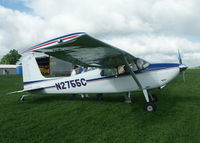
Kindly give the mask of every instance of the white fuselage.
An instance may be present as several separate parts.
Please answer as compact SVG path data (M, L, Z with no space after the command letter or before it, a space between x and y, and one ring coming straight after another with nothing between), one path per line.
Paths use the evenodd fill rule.
M25 89L37 87L43 87L42 90L39 90L40 93L51 94L63 94L84 93L112 93L121 92L136 91L140 90L134 79L133 79L131 75L127 74L123 75L103 76L100 75L101 69L95 69L97 70L90 71L72 76L68 77L47 78L44 80L37 82L28 83L24 85ZM159 70L156 70L138 73L136 75L141 84L144 89L148 89L157 88L164 86L176 77L179 73L179 67L170 67L172 68L167 68Z

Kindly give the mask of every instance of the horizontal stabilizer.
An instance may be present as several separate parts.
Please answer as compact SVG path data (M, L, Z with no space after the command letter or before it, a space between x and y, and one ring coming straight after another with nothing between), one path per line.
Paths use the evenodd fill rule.
M31 88L18 91L11 92L7 93L7 95L12 94L18 93L27 92L39 90L44 89L44 87L34 87L36 88Z

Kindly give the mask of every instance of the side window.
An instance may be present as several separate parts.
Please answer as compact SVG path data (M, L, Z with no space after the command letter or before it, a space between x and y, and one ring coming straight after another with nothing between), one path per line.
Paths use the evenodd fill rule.
M138 66L134 63L136 62L132 62L130 65L130 66L133 71L137 71L138 70Z
M129 73L129 72L126 66L125 65L121 65L119 66L115 67L117 68L109 69L102 69L102 71L100 73L101 76L109 76L116 75L120 74ZM137 58L134 60L129 64L132 70L134 71L141 70L149 66L149 63L142 59L138 58Z
M117 71L116 73L116 69L102 69L102 71L100 73L101 76L109 76L116 75Z
M120 65L122 66L118 66L117 69L117 74L122 74L129 73L129 72L126 66L124 65Z
M126 72L125 65L120 65L122 66L118 66L117 69L117 74L122 74Z

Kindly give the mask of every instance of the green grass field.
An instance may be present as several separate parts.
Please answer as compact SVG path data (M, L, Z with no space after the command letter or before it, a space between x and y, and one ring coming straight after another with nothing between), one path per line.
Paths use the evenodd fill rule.
M80 95L76 100L71 100L68 95L31 95L22 103L17 101L22 94L5 95L6 93L22 89L22 78L19 76L0 76L0 143L7 143L75 143L117 143L189 143L200 143L200 70L188 70L186 73L186 81L184 84L181 76L161 90L153 90L152 93L158 95L158 102L156 103L158 108L156 112L146 112L143 110L144 100L143 94L139 92L133 93L133 104L128 104L124 103L123 94L104 94L103 101L95 101L95 95L90 95L89 99L81 100Z

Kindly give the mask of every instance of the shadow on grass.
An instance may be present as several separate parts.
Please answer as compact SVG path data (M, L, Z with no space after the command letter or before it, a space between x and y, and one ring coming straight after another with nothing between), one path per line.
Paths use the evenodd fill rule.
M75 97L72 95L38 95L34 97L34 95L32 95L27 99L27 103L40 104L51 102L64 101L84 102L86 101L93 102L101 102L106 103L104 102L117 103L122 103L124 102L124 98L123 94L116 95L112 94L107 94L103 95L102 99L97 99L95 95L90 95L90 97L82 99L78 93ZM174 107L177 103L181 103L183 104L189 102L195 102L200 100L200 96L181 96L173 95L175 96L169 95L170 96L164 95L166 96L158 96L158 102L156 102L156 104L158 107L158 108L162 107L166 107L167 110ZM146 103L142 94L138 94L134 96L132 96L132 103L129 105L133 106L137 106L144 107L142 106Z
M72 95L40 95L43 97L39 97L38 95L31 99L30 98L34 96L35 95L30 95L29 99L28 99L26 100L30 103L45 103L50 102L65 101L69 101L82 102L86 101L97 102L113 102L111 103L123 102L124 100L123 94L122 96L111 96L107 94L105 95L103 95L101 99L97 99L95 95L89 95L89 97L85 98L81 98L79 94L74 95L76 96Z
M111 108L117 112L119 113L119 117L121 118L126 117L128 121L129 120L133 120L138 122L138 126L142 126L142 127L154 124L165 124L166 120L172 123L182 117L186 114L190 116L190 110L196 110L196 106L198 106L194 104L199 104L200 97L194 96L187 97L185 96L177 96L179 95L173 96L172 95L166 96L158 96L158 102L156 102L157 107L157 111L155 112L148 112L144 111L144 105L145 103L143 95L141 93L137 93L133 98L132 103L130 104L124 103L123 104L124 100L123 94L105 94L102 99L101 101L96 100L95 95L90 95L90 97L85 99L81 99L80 95L77 95L77 98L73 99L71 99L71 95L32 95L25 100L25 104L30 104L34 106L38 104L42 105L43 104L62 104L66 102L67 107L69 105L80 104L84 102L90 106L90 107L94 106L94 109L107 109ZM81 106L78 108L86 108L86 106ZM93 104L97 103L98 105L96 106ZM67 103L71 103L73 104L67 104ZM81 111L83 110L85 109L81 109ZM88 103L91 102L92 104ZM89 112L84 112L87 113Z

